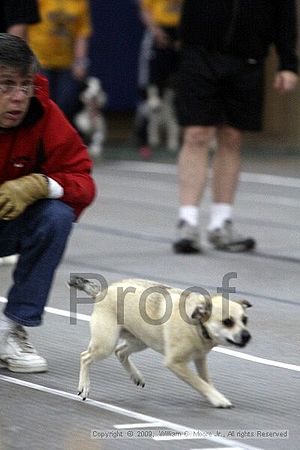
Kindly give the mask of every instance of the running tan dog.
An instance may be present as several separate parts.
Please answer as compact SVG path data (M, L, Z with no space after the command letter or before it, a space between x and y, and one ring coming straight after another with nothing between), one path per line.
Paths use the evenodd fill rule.
M78 393L85 400L89 393L89 367L92 362L106 358L114 352L136 385L144 386L145 382L141 374L129 358L131 354L145 349L148 347L164 355L166 367L201 394L215 407L228 408L233 405L212 384L207 371L206 355L215 345L226 345L244 347L252 337L246 327L247 321L245 309L251 306L247 300L236 301L226 300L220 295L210 296L157 284L151 281L135 279L122 280L109 286L106 292L99 292L99 287L92 282L76 276L69 284L77 289L84 291L96 301L90 324L91 338L87 351L82 352ZM192 371L187 365L193 359L198 373ZM120 337L124 342L118 343Z

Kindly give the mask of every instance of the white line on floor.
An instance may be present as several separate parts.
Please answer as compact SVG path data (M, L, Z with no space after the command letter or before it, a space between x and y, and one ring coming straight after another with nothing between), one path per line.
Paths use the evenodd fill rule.
M151 427L152 428L158 427L162 427L163 426L161 421L157 422L155 422L149 423L150 422L144 423L138 423L124 424L114 425L114 428L119 429L139 429Z
M129 417L139 421L154 423L160 422L161 426L179 432L197 432L201 431L190 428L171 422L163 420L126 409L110 404L97 401L96 400L88 399L85 403L87 407L90 406L96 407L100 409L109 411L113 413ZM68 393L68 392L25 381L14 378L8 376L0 375L0 380L13 384L50 394L76 401L83 401L77 395ZM259 448L248 445L239 443L233 440L228 440L224 438L216 436L208 436L206 440L226 446L226 448L238 445L241 447L241 450L262 450Z
M217 347L212 349L214 350L213 351L221 353L238 358L265 365L276 367L293 371L300 372L300 366L281 362L267 359L240 352L225 348Z
M225 448L223 447L221 448L203 448L195 449L197 448L189 449L190 450L226 450L229 448L225 447ZM240 447L234 447L230 448L230 450L242 450L242 448Z
M271 366L279 368L293 371L300 372L300 366L292 364L286 363L281 362L259 357L229 349L221 347L217 347L212 349L213 351L221 353L230 356L260 364ZM48 313L57 315L65 317L70 317L70 312L68 311L55 308L51 307L46 307L45 309ZM77 313L76 317L78 320L90 322L90 316L83 314ZM3 297L0 297L0 302L5 303L7 302L7 299Z
M238 198L239 198L244 201L251 202L252 204L257 202L270 204L278 206L284 206L288 207L297 208L299 209L300 205L300 200L293 198L273 195L265 194L255 194L251 193L251 194L238 193Z
M265 184L284 187L300 188L300 178L281 176L277 175L253 173L247 172L242 172L240 178L241 182L247 182L261 184ZM119 169L127 169L133 172L140 172L160 174L171 174L176 175L177 171L177 167L176 164L154 163L146 162L148 163L137 162L129 161L131 162L122 161L119 165Z

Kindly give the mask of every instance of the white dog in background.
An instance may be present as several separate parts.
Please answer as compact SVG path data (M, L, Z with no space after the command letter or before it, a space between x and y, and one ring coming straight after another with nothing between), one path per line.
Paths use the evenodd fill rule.
M80 95L80 99L83 104L83 109L75 116L74 121L75 125L87 141L90 155L96 157L100 156L103 150L103 146L106 136L106 122L102 110L107 100L107 96L102 87L101 82L97 77L88 77L86 81L87 86Z
M174 104L174 99L175 95L174 90L170 88L166 88L161 96L160 95L158 87L154 85L150 85L147 90L147 97L148 125L147 132L149 145L156 147L162 142L162 135L164 135L167 149L173 152L178 150L180 143L180 128L176 118Z

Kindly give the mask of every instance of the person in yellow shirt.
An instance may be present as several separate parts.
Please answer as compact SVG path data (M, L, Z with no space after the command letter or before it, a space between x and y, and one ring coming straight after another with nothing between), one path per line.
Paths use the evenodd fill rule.
M140 147L139 151L142 156L146 158L148 153L152 151L148 148L147 135L147 110L145 101L147 88L150 85L156 85L161 92L164 89L169 81L171 75L177 71L179 62L178 45L178 28L180 20L183 0L139 0L140 13L142 22L145 26L145 32L142 40L139 60L138 75L138 86L140 101L137 109L136 120L136 133Z
M155 43L161 48L165 48L171 46L171 43L177 35L177 28L179 24L182 4L183 0L140 0L141 19L147 28L152 33Z
M36 54L41 65L42 71L49 80L51 97L60 107L69 119L71 120L76 109L80 84L86 77L89 63L88 54L88 49L89 39L92 33L92 28L90 14L90 6L88 0L39 0L39 8L41 19L40 23L35 25L29 26L28 33L28 41L35 54Z

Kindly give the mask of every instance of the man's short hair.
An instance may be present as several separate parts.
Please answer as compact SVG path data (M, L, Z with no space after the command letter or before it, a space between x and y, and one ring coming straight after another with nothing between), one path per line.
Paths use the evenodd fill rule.
M0 33L0 67L2 66L11 68L15 69L19 71L21 76L25 76L28 74L34 74L38 71L39 67L38 61L35 55L32 51L28 45L26 41L19 37L5 33Z

